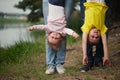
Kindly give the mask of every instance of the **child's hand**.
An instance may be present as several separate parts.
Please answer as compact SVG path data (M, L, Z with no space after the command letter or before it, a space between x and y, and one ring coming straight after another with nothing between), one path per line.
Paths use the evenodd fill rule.
M82 61L83 65L87 65L88 63L88 57L87 56L83 56L83 63Z
M111 66L111 63L109 59L103 59L103 65L107 67L107 66Z
M76 39L77 38L80 36L75 32L73 32L72 36Z
M34 27L30 26L32 27L26 28L31 31L34 30Z

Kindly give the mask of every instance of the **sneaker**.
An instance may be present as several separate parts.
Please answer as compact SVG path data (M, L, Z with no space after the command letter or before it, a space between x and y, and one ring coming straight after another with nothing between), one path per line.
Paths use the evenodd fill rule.
M56 66L56 69L59 74L61 74L65 73L65 69L64 69L63 65L60 64Z
M46 70L45 73L48 74L53 74L55 71L55 67L50 65L49 65Z
M84 67L80 68L81 72L87 72L87 71L92 69L93 65L84 65L82 66Z

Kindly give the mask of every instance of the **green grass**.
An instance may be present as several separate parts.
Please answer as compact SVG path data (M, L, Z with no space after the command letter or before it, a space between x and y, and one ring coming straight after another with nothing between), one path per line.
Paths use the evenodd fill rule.
M69 77L73 77L79 80L79 79L81 80L84 76L84 80L101 80L96 76L99 76L101 73L102 75L101 77L105 78L107 80L112 80L116 79L114 77L115 75L117 79L119 79L118 73L119 72L115 73L110 68L102 70L100 69L96 69L87 73L82 73L79 71L80 65L75 66L71 66L71 65L65 67L66 69L66 73L61 75L57 74L51 75L47 75L45 74L46 64L45 44L44 42L45 38L42 39L44 40L33 42L35 43L28 42L24 42L22 41L18 42L14 45L10 47L4 48L0 48L0 78L2 78L4 80L32 80L30 79L37 80L51 80L59 78L61 78L60 80L65 76ZM71 37L67 37L69 43L70 41L72 45L74 41L75 44L74 39L73 42L71 42L72 40ZM82 58L81 60L77 55L76 60L77 61L81 62ZM114 70L116 71L117 70L113 69ZM116 62L115 64L117 64ZM69 78L67 79L69 80Z
M51 76L50 78L50 76L45 74L45 72L44 74L46 66L45 63L46 65L45 48L45 37L46 39L45 33L44 33L40 31L32 31L32 32L31 36L35 35L34 36L36 40L36 42L26 42L22 41L16 42L16 44L12 46L5 48L0 48L0 77L5 77L5 79L10 80L17 80L28 79L28 80L33 78L34 80L34 78L39 80L43 79L41 80L51 80L55 78L60 77L60 75L56 74ZM70 36L68 36L67 39L68 42L67 43L73 44L73 42L75 42L79 41L74 39ZM69 74L71 74L70 72Z
M5 48L6 49L2 48L0 49L1 53L0 54L0 63L20 63L26 59L28 57L29 59L29 56L33 55L33 54L38 52L40 48L41 53L42 52L44 52L45 47L43 43L35 42L37 43L25 42L19 41L21 42L19 42L12 46ZM42 45L44 46L39 46Z
M0 24L4 24L5 22L5 24L16 23L26 23L27 21L26 20L14 19L1 19L0 17Z
M75 66L73 66L69 65L65 67L66 69L66 73L61 75L57 74L51 75L47 75L45 74L46 64L45 44L45 37L43 37L42 41L41 38L39 40L37 36L36 38L38 39L37 41L32 43L30 42L24 42L22 41L18 42L14 45L10 47L4 48L0 48L0 78L2 78L4 80L38 80L51 80L55 79L60 78L60 80L64 77L71 77L67 80L74 78L75 79L82 80L84 77L84 80L99 80L101 79L100 76L104 79L107 80L119 80L119 63L116 61L113 66L112 68L108 68L103 70L101 69L95 69L86 73L81 73L79 70L81 64L79 62L79 65ZM73 41L71 37L67 37L69 43L66 44L70 45L68 44L74 44L74 38ZM76 58L76 62L78 63L77 61L81 62L83 60L78 56L74 58ZM37 33L39 33L38 31ZM46 35L42 35L44 36ZM77 43L77 40L76 41Z

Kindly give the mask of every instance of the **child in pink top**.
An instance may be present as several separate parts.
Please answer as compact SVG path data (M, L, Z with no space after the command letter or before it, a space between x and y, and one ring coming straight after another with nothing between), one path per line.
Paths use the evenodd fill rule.
M54 50L58 50L62 40L62 37L66 36L66 34L73 36L74 38L78 38L79 36L76 32L71 29L67 28L66 27L66 23L67 25L64 12L64 7L63 6L59 6L55 5L49 3L49 9L48 20L48 24L46 25L35 25L31 26L27 29L31 30L29 31L34 30L42 30L46 31L47 35L48 35L48 39L47 40L49 44Z

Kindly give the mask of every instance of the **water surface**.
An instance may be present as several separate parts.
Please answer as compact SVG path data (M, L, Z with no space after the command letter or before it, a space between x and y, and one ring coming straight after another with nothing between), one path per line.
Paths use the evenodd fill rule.
M0 43L1 47L5 47L13 45L17 42L21 40L24 41L33 41L33 39L30 35L30 30L29 32L26 28L27 25L23 24L6 24L4 25L0 25Z

